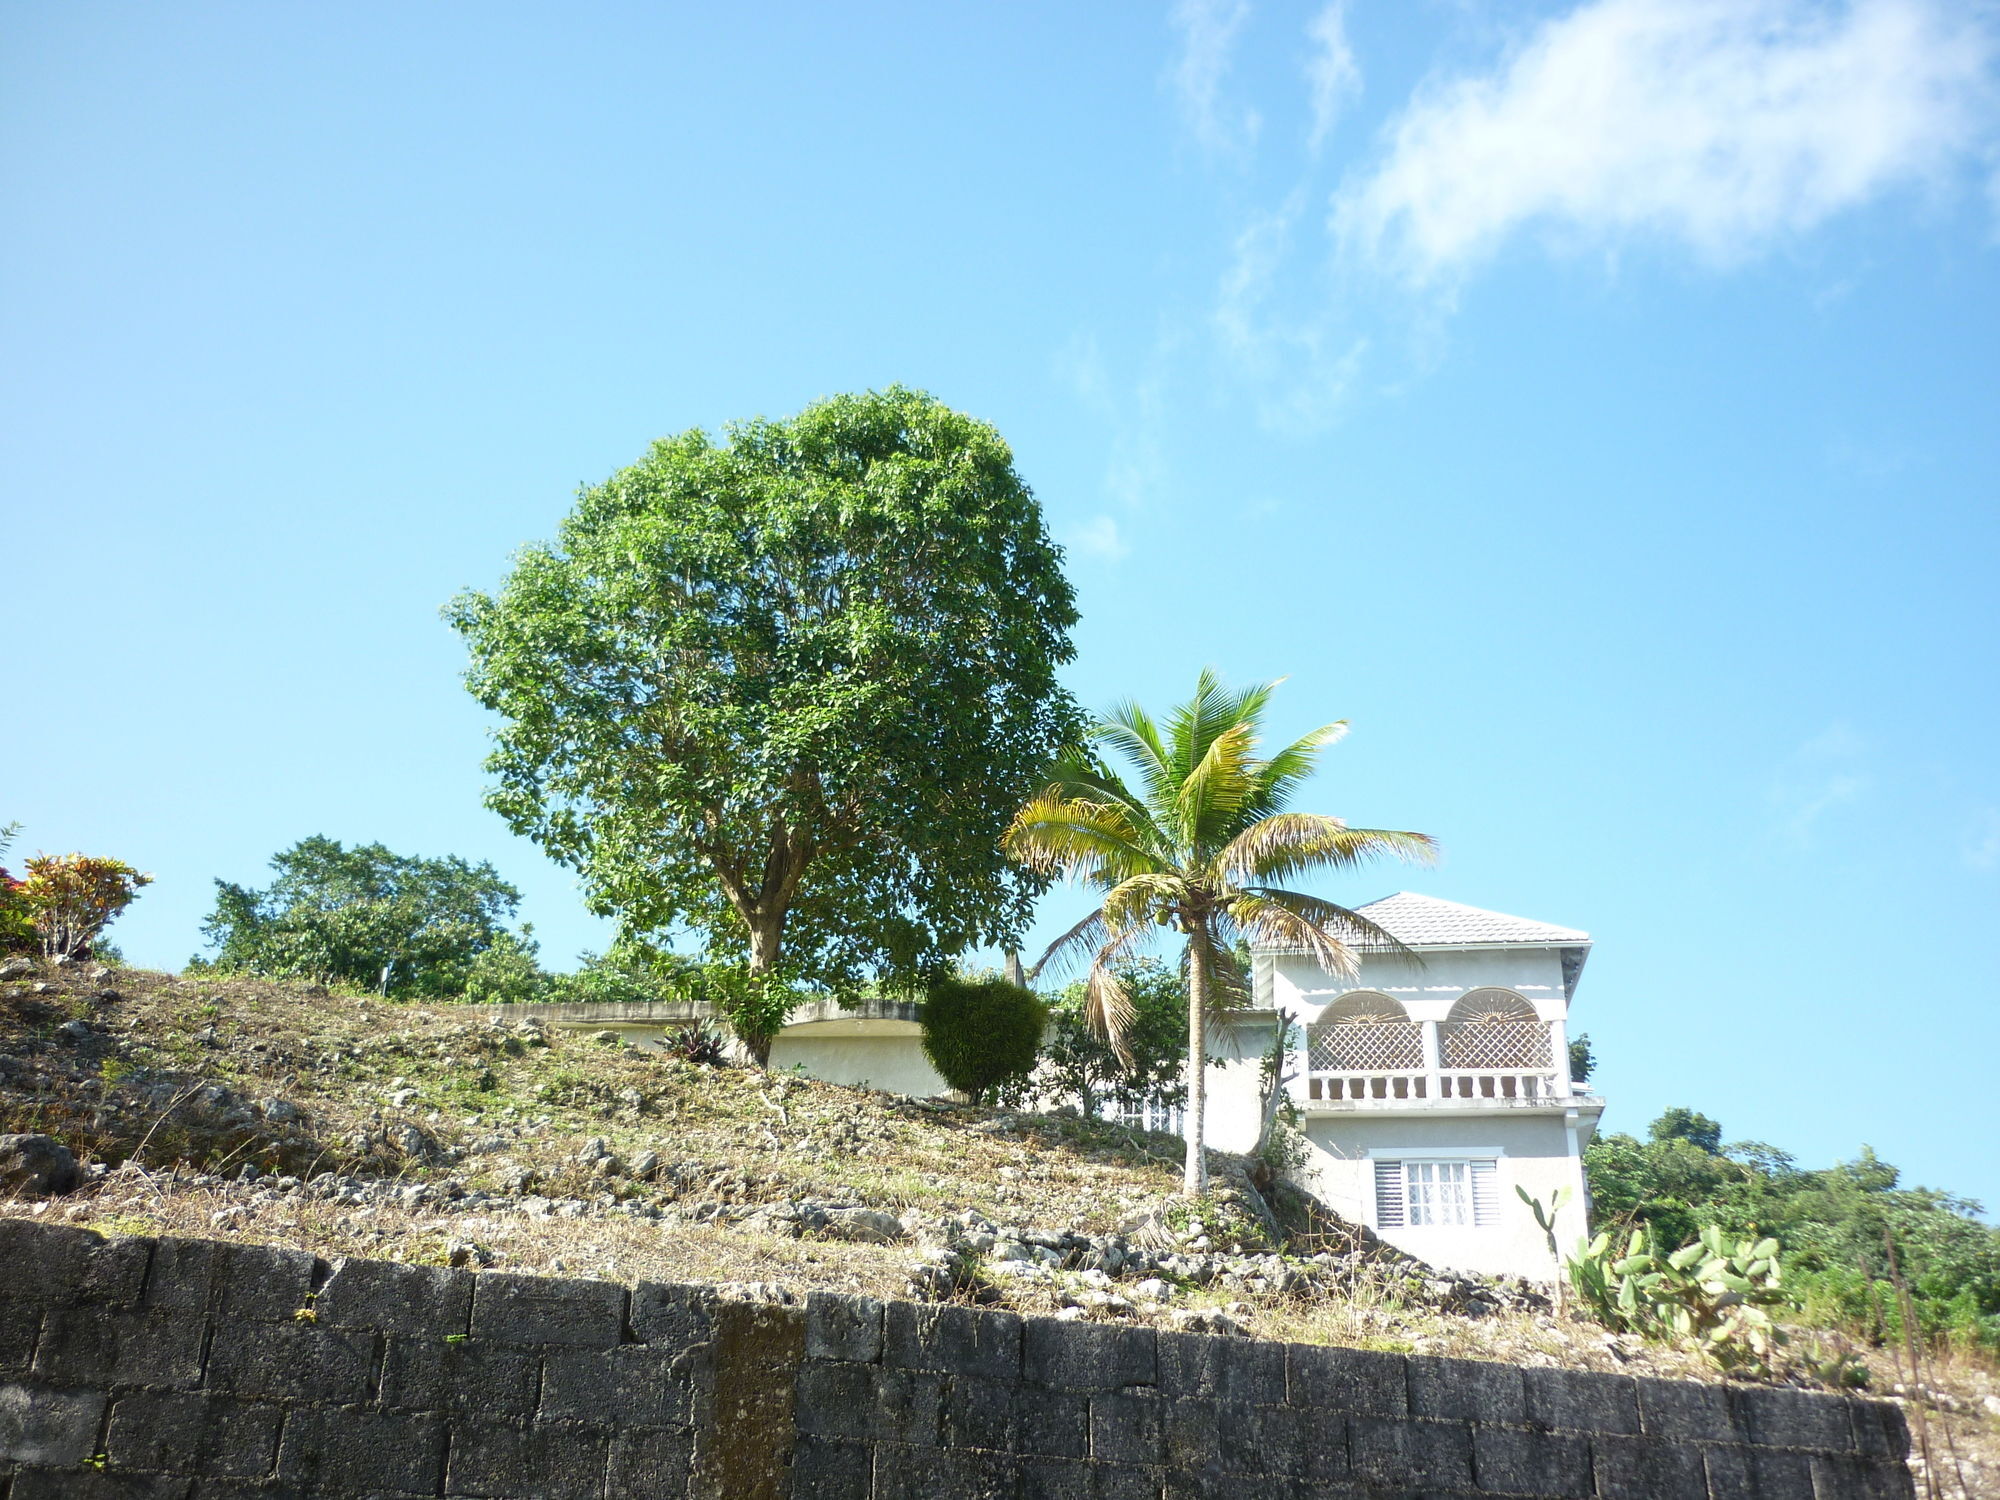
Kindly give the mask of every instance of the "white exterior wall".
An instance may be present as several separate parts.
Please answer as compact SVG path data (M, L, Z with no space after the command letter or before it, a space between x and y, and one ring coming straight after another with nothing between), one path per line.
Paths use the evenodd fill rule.
M1275 955L1260 960L1259 989L1263 990L1263 964L1269 964L1269 992L1258 994L1259 1006L1274 1005L1293 1013L1304 1026L1341 995L1355 990L1375 990L1401 1001L1414 1021L1443 1021L1454 1002L1470 990L1486 987L1511 988L1529 1001L1544 1022L1567 1017L1560 954L1552 949L1501 947L1426 952L1421 967L1394 957L1363 955L1357 978L1334 977L1304 956Z
M1455 1271L1515 1275L1546 1282L1553 1274L1546 1238L1515 1190L1520 1186L1546 1205L1554 1191L1567 1185L1572 1196L1557 1218L1557 1244L1566 1254L1585 1230L1581 1158L1571 1154L1565 1118L1560 1114L1432 1117L1356 1114L1310 1117L1304 1126L1311 1153L1295 1175L1343 1218L1375 1228L1384 1240L1431 1264ZM1382 1229L1375 1220L1373 1159L1405 1152L1486 1156L1496 1151L1496 1224L1481 1226L1419 1226Z
M812 1078L923 1098L945 1095L950 1089L923 1054L920 1024L906 1021L865 1019L841 1019L788 1026L772 1044L770 1068L780 1071L799 1065Z

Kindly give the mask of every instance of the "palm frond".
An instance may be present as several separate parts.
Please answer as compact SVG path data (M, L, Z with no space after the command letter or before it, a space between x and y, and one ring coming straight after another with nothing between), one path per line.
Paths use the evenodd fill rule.
M1187 883L1177 871L1147 871L1130 875L1107 892L1101 908L1108 932L1119 934L1138 928L1157 924L1159 917L1183 902L1187 894Z
M1129 1032L1136 1013L1125 985L1116 970L1117 964L1145 939L1147 929L1140 927L1113 936L1101 946L1093 960L1085 993L1084 1017L1086 1025L1109 1044L1123 1069L1132 1069L1134 1059L1129 1046Z
M1277 683L1255 684L1233 692L1227 689L1214 669L1204 667L1198 676L1195 694L1169 714L1166 728L1173 763L1179 779L1185 781L1206 758L1213 741L1241 725L1247 728L1249 740L1253 742L1265 707Z
M1425 834L1389 830L1351 829L1340 819L1305 813L1277 813L1261 819L1242 831L1219 855L1217 866L1230 878L1246 882L1282 880L1321 868L1354 866L1376 856L1391 856L1426 864L1436 860L1436 841Z
M1246 892L1230 903L1230 915L1255 944L1304 951L1329 972L1349 977L1358 972L1358 960L1342 938L1327 930L1321 923L1268 892Z
M1300 737L1265 760L1261 788L1253 803L1259 812L1269 813L1281 812L1296 789L1317 770L1320 753L1347 736L1348 721L1342 720L1321 726Z
M1254 745L1251 725L1239 722L1212 740L1200 763L1190 772L1177 791L1174 809L1175 830L1182 850L1198 859L1235 822L1238 812L1255 789L1257 767L1251 753Z
M1273 903L1312 924L1343 946L1361 944L1387 952L1417 965L1425 963L1421 955L1377 923L1358 912L1321 897L1272 886L1249 887L1245 894Z
M1084 952L1101 946L1109 936L1101 905L1051 943L1026 977L1034 981L1053 966L1054 972L1060 973Z
M1157 841L1160 836L1153 820L1152 810L1146 799L1128 787L1114 771L1104 765L1066 762L1055 768L1047 790L1059 791L1065 797L1114 805L1124 810L1141 842Z
M1131 761L1139 772L1148 800L1157 799L1178 783L1180 777L1172 762L1172 754L1157 724L1143 707L1134 700L1128 699L1115 704L1089 731L1093 740L1113 747Z
M1114 804L1067 797L1051 787L1024 805L1002 839L1002 848L1014 860L1041 874L1100 880L1111 884L1129 873L1153 867L1158 861L1139 841L1125 809Z

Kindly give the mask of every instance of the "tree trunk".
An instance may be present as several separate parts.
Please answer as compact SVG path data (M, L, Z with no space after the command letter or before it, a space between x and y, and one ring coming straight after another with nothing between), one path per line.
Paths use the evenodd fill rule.
M1206 999L1208 980L1208 957L1202 933L1193 933L1189 940L1189 1045L1186 1084L1184 1194L1198 1197L1206 1192L1207 1180L1204 1144L1205 1133Z
M777 919L749 920L750 953L747 973L754 987L767 979L776 969L781 943L783 918L781 914ZM767 1068L775 1035L754 1033L737 1024L736 1029L738 1037L759 1068Z

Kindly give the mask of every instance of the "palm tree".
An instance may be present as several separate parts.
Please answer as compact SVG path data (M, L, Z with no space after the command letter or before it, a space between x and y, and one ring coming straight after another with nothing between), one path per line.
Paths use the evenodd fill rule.
M1207 1190L1204 1151L1206 1032L1210 1014L1246 1000L1249 982L1233 953L1239 940L1305 950L1333 972L1352 974L1357 966L1349 943L1359 939L1401 950L1402 945L1368 919L1333 902L1288 888L1296 877L1385 854L1427 862L1435 856L1435 840L1420 833L1351 828L1336 818L1284 809L1325 750L1347 732L1344 720L1315 730L1265 759L1256 755L1261 718L1277 682L1231 691L1204 669L1192 698L1157 722L1134 702L1122 703L1090 730L1095 746L1117 752L1137 770L1136 790L1098 757L1064 764L1017 816L1004 839L1009 854L1038 873L1068 876L1103 892L1098 907L1048 948L1036 971L1092 953L1085 1007L1091 1025L1121 1050L1131 1008L1115 969L1160 926L1183 934L1189 999L1185 1191L1196 1196Z

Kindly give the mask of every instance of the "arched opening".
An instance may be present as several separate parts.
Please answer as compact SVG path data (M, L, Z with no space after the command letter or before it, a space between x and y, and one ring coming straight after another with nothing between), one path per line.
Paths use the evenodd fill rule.
M1485 1069L1542 1069L1552 1065L1549 1027L1538 1018L1530 1002L1516 992L1501 988L1482 988L1468 992L1454 1004L1441 1030L1440 1049L1444 1068Z
M1309 1097L1315 1100L1424 1097L1422 1034L1401 1003L1392 997L1375 991L1355 991L1338 998L1308 1029Z

